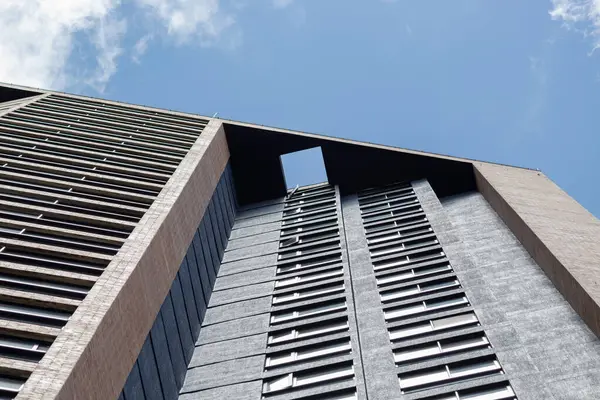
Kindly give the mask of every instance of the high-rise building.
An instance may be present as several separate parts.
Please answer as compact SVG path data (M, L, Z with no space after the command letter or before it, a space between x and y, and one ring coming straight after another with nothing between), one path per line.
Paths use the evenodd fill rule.
M88 98L3 84L0 88L0 398L36 399L327 400L409 400L598 399L600 390L600 222L539 171ZM322 151L328 182L288 189L281 163L281 155L317 147Z

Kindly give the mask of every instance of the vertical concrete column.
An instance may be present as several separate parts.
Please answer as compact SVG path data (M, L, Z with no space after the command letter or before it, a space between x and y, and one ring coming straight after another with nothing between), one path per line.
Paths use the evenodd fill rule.
M464 275L475 270L476 266L465 250L456 228L452 224L448 217L440 201L431 187L425 179L411 183L420 204L427 217L435 233L437 238L452 266L460 280L461 284L465 287L465 291L469 297L473 296L476 298L477 294L472 292L468 286L468 278Z
M597 278L600 274L600 220L579 204L552 181L538 171L529 170L479 162L473 164L478 190L497 213L573 308L583 319L593 332L600 337L600 282Z
M342 198L342 211L346 244L348 251L348 261L350 272L356 319L358 326L358 334L366 385L367 399L372 400L390 400L402 398L391 346L382 308L373 268L363 227L357 196L352 195Z
M369 370L363 364L363 358L364 352L360 340L360 328L358 319L353 278L353 272L351 269L350 249L352 249L352 245L349 241L349 237L347 233L346 222L344 218L344 209L343 200L340 194L339 187L336 187L336 202L342 254L342 261L344 268L344 282L346 289L346 295L348 306L348 320L351 334L352 348L359 350L354 353L354 358L353 362L355 370L357 397L358 400L365 400L369 398L366 388L366 381L368 380L365 374Z

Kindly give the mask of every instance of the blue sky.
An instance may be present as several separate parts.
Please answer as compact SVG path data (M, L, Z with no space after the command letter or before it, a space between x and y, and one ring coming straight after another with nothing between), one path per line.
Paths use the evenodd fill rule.
M600 51L593 52L599 42L600 0L496 1L464 0L447 1L429 0L366 1L310 0L136 0L123 5L118 1L91 1L85 10L88 0L64 0L62 8L75 4L56 26L47 22L56 40L31 40L31 46L54 57L31 72L19 65L0 67L0 80L53 88L101 97L208 115L218 112L220 117L540 169L598 217L600 213L600 111ZM311 179L304 169L294 180ZM13 54L0 46L0 58ZM41 21L47 11L35 9ZM9 35L8 28L0 28L0 36Z

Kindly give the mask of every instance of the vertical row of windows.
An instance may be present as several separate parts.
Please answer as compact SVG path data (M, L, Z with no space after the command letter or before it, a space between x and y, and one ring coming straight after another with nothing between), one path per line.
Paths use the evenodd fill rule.
M202 131L208 121L192 117L182 117L165 113L52 94L0 116L0 298L0 321L7 321L0 342L0 358L17 359L36 363L45 353L59 329L67 323L72 314L153 202ZM13 397L25 381L21 372L18 377L0 374L0 398ZM19 104L1 104L3 109ZM45 334L39 335L39 329L44 329ZM36 341L31 337L44 337Z
M396 184L389 186L366 190L359 194L359 204L369 250L391 343L401 391L415 398L433 400L459 399L496 400L517 399L506 378L489 341L421 206L411 184ZM431 396L430 388L443 393L444 385L467 382L467 389L451 390L447 394ZM476 378L486 377L485 385Z
M346 400L356 399L356 393L350 334L341 251L335 189L327 184L306 188L300 188L289 193L285 201L280 236L275 288L273 295L265 370L263 381L263 398L274 399L294 393L295 399L309 399Z

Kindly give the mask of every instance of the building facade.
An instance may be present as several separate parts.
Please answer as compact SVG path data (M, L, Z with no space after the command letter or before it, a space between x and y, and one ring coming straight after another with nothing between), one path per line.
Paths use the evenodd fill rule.
M329 399L486 400L519 399L592 399L600 397L600 222L539 171L469 160L46 91L2 85L0 97L0 398L37 399ZM287 190L280 155L316 147L322 150L328 182Z

